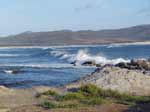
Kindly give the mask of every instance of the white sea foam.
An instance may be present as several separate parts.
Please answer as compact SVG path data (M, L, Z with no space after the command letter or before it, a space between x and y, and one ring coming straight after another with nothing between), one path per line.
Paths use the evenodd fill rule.
M54 50L50 52L50 54L56 57L65 55L67 53L64 51Z
M13 57L22 56L20 54L0 54L0 57Z
M4 72L8 74L12 74L13 72L13 70L4 70Z
M88 61L92 61L98 64L104 64L102 65L107 64L114 64L114 65L119 63L122 62L130 62L130 60L121 58L113 59L109 59L103 56L99 55L91 55L90 52L89 54L87 50L79 50L77 54L72 54L66 53L59 51L58 52L57 50L57 55L55 55L54 53L54 56L61 56L60 57L60 59L66 59L70 62L76 62L76 65L80 65L85 62ZM60 55L59 55L58 54L62 54Z
M94 56L88 53L88 51L82 50L80 50L75 57L75 61L80 64L87 61L92 61L98 64L116 64L122 62L128 62L131 60L122 59L124 58L111 59L107 59L107 58L103 56L97 55Z
M150 42L148 41L144 42L140 42L126 43L116 43L107 45L107 48L122 47L123 46L136 45L150 45Z
M74 66L70 64L58 64L54 63L56 64L0 64L0 67L27 67L31 68L29 67L34 68L55 68L53 69L57 68L55 69L60 68L87 68L89 67L79 66ZM3 72L11 74L13 71L11 70L6 70Z

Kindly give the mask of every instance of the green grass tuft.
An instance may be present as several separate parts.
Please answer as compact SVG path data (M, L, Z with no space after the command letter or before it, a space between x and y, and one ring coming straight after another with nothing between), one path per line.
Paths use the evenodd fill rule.
M70 104L58 103L57 103L46 101L42 103L41 106L47 109L61 108L77 108L78 106L78 104L68 103Z
M82 94L78 92L70 92L62 96L58 96L57 99L58 101L62 101L73 100L78 100L85 99L85 96Z
M41 93L37 94L36 97L40 97L44 95L45 96L56 96L60 95L56 92L52 90L48 90L48 91Z
M132 96L128 94L124 94L120 93L117 91L109 90L105 90L100 88L96 86L91 84L81 86L76 92L69 92L63 95L59 94L54 91L49 90L49 91L42 93L42 95L51 96L54 98L54 101L48 102L47 101L42 104L42 107L47 108L71 108L83 106L91 106L100 105L104 103L108 103L111 102L122 104L133 105L140 102L150 102L150 97L142 96ZM76 103L73 103L74 102Z
M57 108L58 107L57 104L47 101L45 101L45 102L41 104L41 106L48 109Z

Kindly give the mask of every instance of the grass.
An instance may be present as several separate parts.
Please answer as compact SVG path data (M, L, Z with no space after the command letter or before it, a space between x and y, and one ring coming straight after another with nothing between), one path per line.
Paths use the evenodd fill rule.
M85 99L85 96L82 94L78 92L70 92L65 95L61 96L57 96L56 99L59 101L74 100L78 100Z
M51 109L52 108L73 108L91 106L100 105L106 103L113 103L111 102L122 104L133 105L139 102L150 102L150 97L142 96L133 96L126 94L122 94L116 91L110 90L104 90L94 85L90 84L82 86L75 92L69 92L64 95L58 94L57 92L53 91L50 90L41 94L40 95L40 96L44 95L54 97L54 101L46 101L40 105L42 106L42 107Z
M41 104L41 106L47 109L61 108L74 108L78 106L77 104L71 104L73 103L67 104L62 104L48 101L45 101L45 102Z
M47 92L37 94L36 97L40 97L44 95L47 96L58 96L59 95L56 91L50 90L46 91Z

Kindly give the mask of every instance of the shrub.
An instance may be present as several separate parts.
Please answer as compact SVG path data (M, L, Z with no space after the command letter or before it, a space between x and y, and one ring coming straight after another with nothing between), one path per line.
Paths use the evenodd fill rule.
M126 95L122 95L121 99L119 100L124 101L125 101L133 103L144 102L150 102L150 97L140 96L136 96Z
M114 91L109 89L107 90L101 90L101 93L100 91L99 96L103 97L104 98L108 97L113 98L121 98L121 94L117 91Z
M67 93L67 94L63 96L59 96L58 95L57 100L61 101L68 100L77 100L84 99L86 97L84 95L78 92L71 92Z
M49 102L45 101L47 102L42 103L41 106L48 109L57 108L58 107L55 103Z
M87 84L87 85L82 86L75 92L69 92L64 95L61 95L57 93L54 91L50 90L46 92L42 93L42 95L51 96L54 98L53 102L44 102L42 105L42 107L51 109L52 108L73 108L81 106L88 106L93 105L91 106L98 105L99 105L103 103L110 103L115 102L124 104L131 105L135 104L139 102L150 102L150 97L138 96L131 96L133 95L119 93L118 91L114 91L109 89L110 90L105 90L100 88L96 86L91 84ZM74 101L74 105L73 103Z
M46 95L54 96L58 95L58 93L54 91L50 90L41 94Z
M41 97L42 95L51 96L55 96L59 95L57 92L50 90L47 91L42 93L37 94L36 97Z
M90 84L86 85L85 85L81 87L80 86L79 92L87 96L98 97L108 98L106 97L114 98L120 98L121 96L121 94L119 92L108 89L109 90L104 90L94 85Z
M47 102L42 103L41 105L42 107L47 109L60 108L74 108L78 107L78 104L65 104L59 103L61 104L57 103L59 104L55 103L46 101Z
M90 84L82 86L79 88L79 92L85 95L86 96L99 96L99 94L101 91L101 89L94 85Z

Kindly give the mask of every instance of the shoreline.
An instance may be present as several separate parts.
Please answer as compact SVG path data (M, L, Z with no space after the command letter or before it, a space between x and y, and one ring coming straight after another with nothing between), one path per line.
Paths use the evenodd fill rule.
M85 43L81 44L71 44L73 45L70 44L66 45L68 44L62 45L56 45L42 46L38 45L40 46L33 46L35 45L31 46L20 46L16 45L12 46L0 46L0 50L2 48L46 48L44 49L48 48L52 48L67 47L84 47L89 46L87 47L92 46L90 47L95 46L102 46L117 45L124 45L122 46L126 45L124 46L131 45L150 45L150 41L136 41L134 42L130 41L128 42L114 42L110 43L112 42L108 43L102 43L92 44L94 43L90 44L83 44Z
M45 104L43 103L49 100L50 104L61 103L61 100L57 102L57 96L55 100L55 94L56 95L70 95L70 92L75 92L71 94L79 95L80 94L75 91L77 90L81 87L83 87L89 84L92 84L99 88L100 88L105 92L110 92L109 90L115 91L113 92L119 95L123 95L123 97L128 98L133 98L135 102L135 104L137 99L138 100L144 105L149 106L149 104L143 104L141 98L149 98L150 92L150 88L146 84L150 85L150 76L146 76L146 72L142 72L144 68L146 71L145 61L139 60L140 61L129 63L126 67L126 63L124 66L123 64L115 66L108 65L101 67L103 68L98 68L93 72L88 75L70 83L63 86L56 87L46 86L34 86L30 88L21 89L15 88L8 88L4 86L0 86L0 111L5 112L20 112L24 111L33 112L37 110L38 112L62 112L62 110L64 110L63 112L68 112L68 111L64 109L75 109L71 112L77 112L76 108L70 108L72 107L64 108L58 108L61 111L57 111L57 108L53 107L47 108L47 109L41 106L39 105L41 104ZM103 99L97 101L101 101L101 103L94 106L90 105L85 108L90 109L99 109L96 111L84 111L87 112L101 112L101 111L98 110L102 110L102 112L112 112L113 111L103 111L104 107L107 108L111 108L112 106L116 106L109 110L112 110L121 106L121 111L117 111L120 112L124 112L124 110L130 110L130 101L126 104L121 103L113 101L113 97L112 99L103 98ZM68 101L64 101L62 105L67 105ZM78 112L82 112L82 107L78 107L79 111ZM126 100L127 99L121 100L117 100L120 101L125 102ZM142 64L143 65L143 69L137 67L141 67ZM129 95L128 97L124 96L124 94ZM108 102L109 103L102 102L103 100ZM72 102L74 100L70 99L71 103ZM136 66L136 63L140 65ZM139 106L137 103L137 109ZM73 97L70 98L77 98L73 96ZM50 96L50 95L54 95L54 96ZM86 98L84 99L88 101ZM129 112L131 111L127 111L125 112ZM148 66L150 63L149 61ZM144 100L147 101L147 99ZM79 104L81 104L80 101ZM80 100L82 99L77 99Z
M49 111L53 112L62 112L62 110L58 111L55 109L56 108L47 110L39 106L44 101L53 101L53 98L46 96L39 98L36 96L40 93L46 92L50 90L55 91L61 94L62 95L64 95L70 92L69 90L74 90L82 86L82 84L92 84L105 90L109 89L112 90L117 91L121 93L129 93L134 96L147 96L147 98L150 94L150 88L146 84L150 85L150 71L148 73L146 69L150 70L150 61L146 60L135 60L127 63L120 63L117 65L112 65L100 66L97 68L95 68L95 71L86 75L85 77L81 77L81 81L80 79L77 80L63 86L56 87L48 86L35 86L28 88L8 88L4 86L0 86L0 112L22 112L24 111L33 112L37 110L39 112L49 112ZM148 42L143 42L121 43L117 43L101 45L81 45L49 46L18 46L0 47L0 49L7 48L40 48L47 49L45 48L64 47L68 47L95 46L100 46L113 47L123 45L125 46L130 45L150 45L150 41L146 41ZM116 109L114 108L122 106L126 110L130 109L130 105L127 105L119 103L114 102L110 105L111 104L101 104L94 107L89 107L87 108L93 110L91 111L84 111L87 112L101 112L100 110L102 110L102 112L112 112L113 111L103 111L104 108L111 108L111 106L115 106L110 110ZM95 64L93 63L89 63L89 66L93 66ZM98 111L93 111L94 110L92 109L96 109L98 108ZM77 112L76 109L75 111L71 111L73 112ZM88 64L84 67L88 67ZM120 112L125 112L123 111L117 111ZM67 112L68 111L63 111L63 112ZM81 111L79 110L79 112L83 112ZM52 102L53 103L56 101Z

